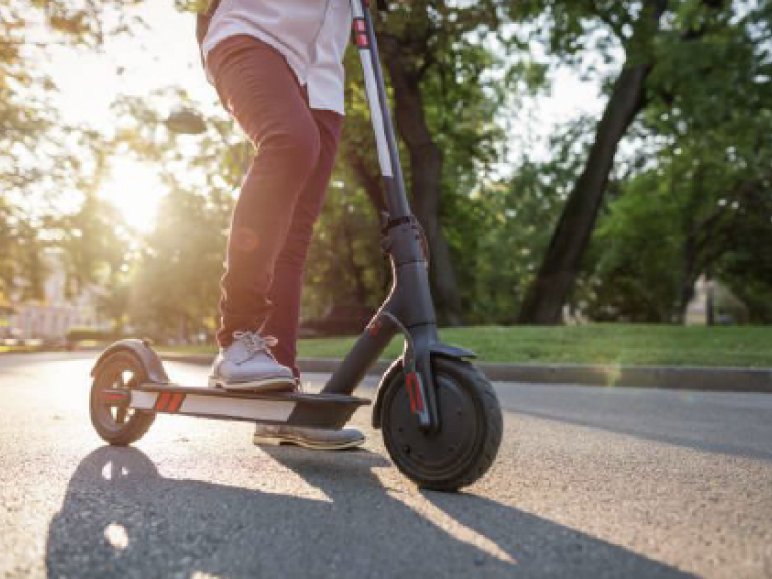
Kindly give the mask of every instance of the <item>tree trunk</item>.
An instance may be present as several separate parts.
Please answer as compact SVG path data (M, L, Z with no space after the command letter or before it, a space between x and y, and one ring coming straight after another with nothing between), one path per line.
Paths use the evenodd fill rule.
M408 149L410 158L410 185L413 195L413 210L425 231L430 253L430 274L437 311L441 320L449 325L459 325L462 321L462 310L460 294L448 244L442 231L440 220L442 157L441 151L433 139L424 114L419 75L407 69L393 44L397 40L385 38L383 43L387 56L385 60L389 71L396 102L396 116L397 128Z

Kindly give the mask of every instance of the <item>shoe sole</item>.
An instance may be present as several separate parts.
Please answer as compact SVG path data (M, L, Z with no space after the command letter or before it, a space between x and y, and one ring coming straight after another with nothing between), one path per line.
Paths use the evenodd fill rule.
M279 446L283 445L294 446L298 446L309 449L316 450L327 450L331 451L351 449L360 446L365 443L365 438L355 440L343 443L321 443L309 441L306 439L287 436L273 437L253 436L253 443L258 446L263 445L272 445Z
M228 383L221 379L210 377L208 382L209 388L217 388L230 391L248 391L271 392L278 392L293 391L297 390L297 385L294 380L291 381L286 378L281 377L277 378L271 378L255 381Z

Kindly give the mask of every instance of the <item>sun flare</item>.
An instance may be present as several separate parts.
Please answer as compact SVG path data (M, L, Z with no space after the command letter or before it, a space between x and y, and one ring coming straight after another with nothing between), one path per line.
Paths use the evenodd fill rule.
M113 160L112 172L110 177L102 189L101 195L118 209L126 224L137 231L145 233L154 228L159 202L165 193L165 187L154 171L152 167L134 160L120 158Z

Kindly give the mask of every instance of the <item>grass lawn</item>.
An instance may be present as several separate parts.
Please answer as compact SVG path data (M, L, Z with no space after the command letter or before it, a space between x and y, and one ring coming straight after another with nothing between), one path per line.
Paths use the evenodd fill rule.
M485 327L449 328L441 330L441 337L445 342L475 350L484 362L658 365L733 366L772 367L772 327L693 327L649 325L602 324L598 325L559 327ZM299 344L299 357L337 358L345 355L355 338L302 339ZM385 353L383 358L392 359L398 356L402 348L402 339L395 339ZM190 352L213 353L212 346L182 349Z

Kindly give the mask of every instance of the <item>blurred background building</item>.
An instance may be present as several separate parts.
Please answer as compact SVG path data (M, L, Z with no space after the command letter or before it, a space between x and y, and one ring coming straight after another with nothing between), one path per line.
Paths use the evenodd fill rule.
M57 254L48 254L45 259L47 274L43 286L43 298L36 300L22 300L19 292L0 304L0 337L23 340L38 339L55 342L63 341L71 328L110 329L110 324L98 311L99 290L94 287L86 287L76 295L68 296L66 289L67 275L61 259Z

